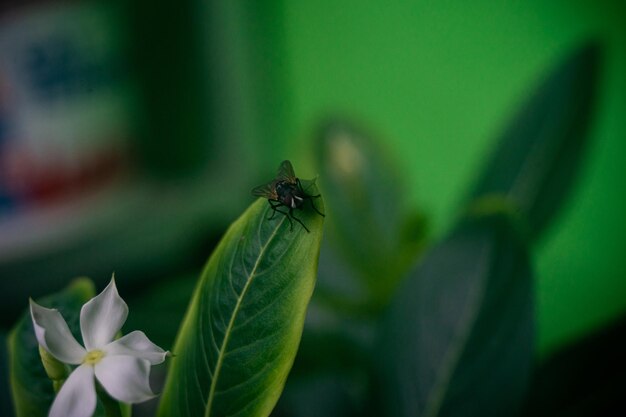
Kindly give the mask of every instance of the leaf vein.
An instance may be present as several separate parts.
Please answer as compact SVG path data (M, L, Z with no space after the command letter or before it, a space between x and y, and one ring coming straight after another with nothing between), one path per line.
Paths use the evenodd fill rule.
M219 376L230 334L241 305L243 299L254 277L256 270L268 247L276 235L278 230L284 221L284 217L274 228L266 243L262 245L252 270L238 298L234 309L232 313L227 327L224 336L221 347L218 351L218 356L216 364L214 378L212 379L206 407L205 417L210 417L217 383ZM229 272L229 276L232 280L232 267ZM263 221L261 220L258 227L259 231Z

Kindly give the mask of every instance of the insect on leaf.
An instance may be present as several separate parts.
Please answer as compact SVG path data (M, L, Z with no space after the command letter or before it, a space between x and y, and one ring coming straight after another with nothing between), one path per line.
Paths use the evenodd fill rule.
M253 417L264 417L269 415L280 395L296 354L302 331L306 309L314 287L324 218L310 208L300 209L299 216L309 225L310 233L301 228L290 229L287 217L268 218L273 212L266 200L258 199L229 229L208 261L197 286L173 350L174 354L159 409L158 416ZM320 207L323 203L320 197L316 202Z

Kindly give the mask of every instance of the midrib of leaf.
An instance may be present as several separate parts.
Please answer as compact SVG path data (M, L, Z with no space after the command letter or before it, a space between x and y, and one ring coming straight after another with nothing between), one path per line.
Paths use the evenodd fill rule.
M226 349L234 323L240 308L241 304L254 277L259 264L264 255L266 250L270 243L276 235L277 231L284 221L284 218L279 221L265 244L261 248L251 272L241 293L238 298L225 332L224 338L219 350L214 375L211 382L208 400L207 399L205 417L211 417L212 405L214 397L217 383Z
M452 376L463 351L464 346L466 345L470 335L470 330L474 325L477 319L481 304L484 298L485 290L484 285L489 284L485 281L480 289L478 298L471 308L468 320L466 322L467 325L462 327L462 331L460 332L456 342L447 351L443 360L441 376L431 391L433 395L428 397L433 399L428 400L424 415L428 417L435 417L439 412ZM486 251L490 252L494 248L491 245Z

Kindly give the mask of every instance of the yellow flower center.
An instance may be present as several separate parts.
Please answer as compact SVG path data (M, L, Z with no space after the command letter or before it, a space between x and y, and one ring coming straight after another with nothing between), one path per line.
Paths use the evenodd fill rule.
M87 353L83 359L82 363L85 364L91 365L93 366L100 362L101 360L105 355L104 351L98 350L92 350Z

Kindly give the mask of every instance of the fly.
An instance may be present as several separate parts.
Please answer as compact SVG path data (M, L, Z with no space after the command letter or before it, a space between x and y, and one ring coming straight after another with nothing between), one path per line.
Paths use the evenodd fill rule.
M310 195L305 192L300 181L295 175L291 162L286 160L280 164L278 172L277 178L268 183L255 187L252 191L252 195L267 198L270 205L273 211L272 215L267 219L270 220L275 216L276 212L280 212L286 216L290 223L290 230L294 229L292 219L300 223L305 230L309 233L309 230L300 219L294 215L294 209L302 209L303 204L308 200L312 207L320 216L326 216L318 210L313 203L313 199L320 197L320 194L316 195ZM285 207L286 211L280 208Z

